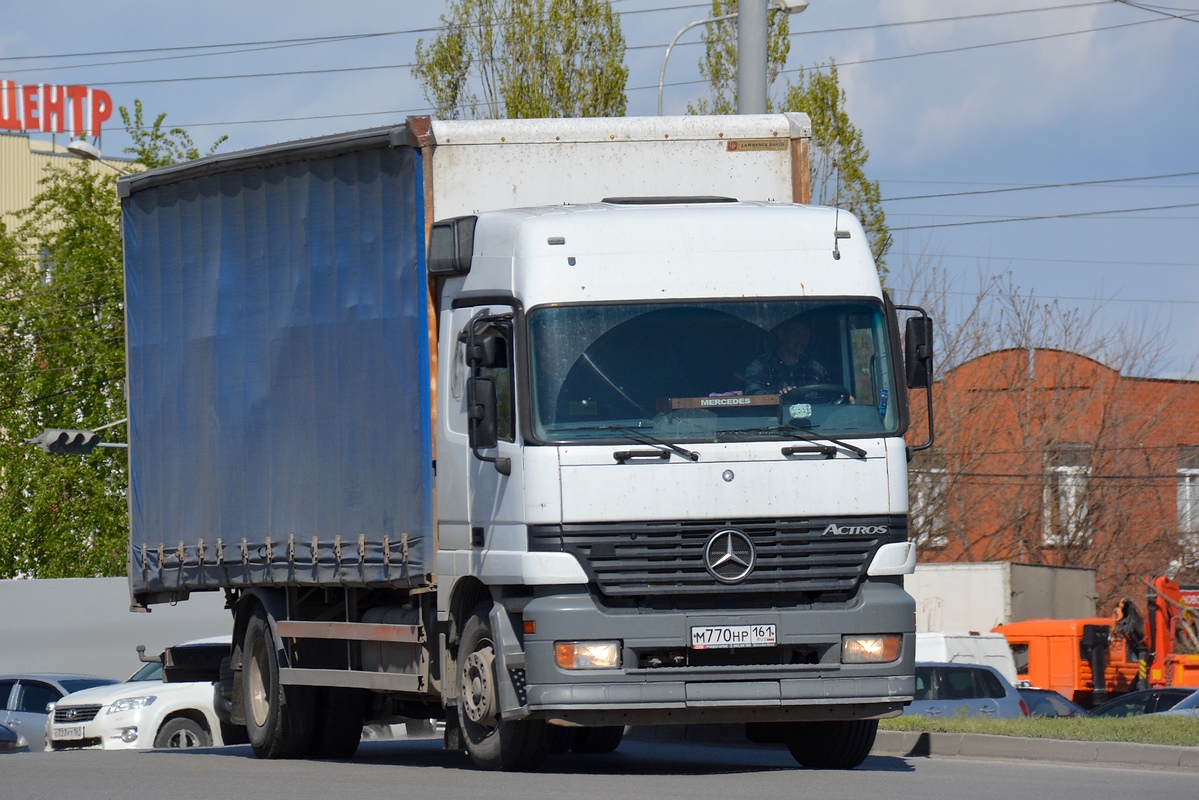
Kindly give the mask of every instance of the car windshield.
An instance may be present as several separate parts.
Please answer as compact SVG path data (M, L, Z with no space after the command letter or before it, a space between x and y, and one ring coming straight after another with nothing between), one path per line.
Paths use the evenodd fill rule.
M1172 707L1175 710L1181 710L1199 708L1199 691L1196 691Z
M881 300L874 299L842 300L773 300L619 304L541 307L528 315L532 378L532 425L535 438L553 443L629 438L628 429L639 429L659 440L730 441L748 437L797 438L797 432L828 436L878 436L899 430L890 348Z
M105 678L79 678L77 679L64 679L59 681L63 688L67 693L71 693L99 686L108 685L118 682L114 680Z
M149 662L144 665L128 679L128 682L151 681L161 681L163 668L161 662Z

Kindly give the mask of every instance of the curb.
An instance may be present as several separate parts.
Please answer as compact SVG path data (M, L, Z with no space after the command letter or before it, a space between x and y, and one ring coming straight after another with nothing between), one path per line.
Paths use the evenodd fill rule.
M908 757L960 757L1062 762L1079 765L1171 767L1199 771L1199 747L1142 744L1136 743L1062 740L978 734L915 732L879 730L872 754Z
M1085 766L1110 766L1163 767L1199 772L1199 747L1142 744L1136 743L1063 740L982 734L917 732L879 730L871 754L909 758L968 758L1055 762ZM753 746L745 738L743 725L713 724L707 725L632 726L626 735L630 738L648 740L686 741L706 744L739 746Z

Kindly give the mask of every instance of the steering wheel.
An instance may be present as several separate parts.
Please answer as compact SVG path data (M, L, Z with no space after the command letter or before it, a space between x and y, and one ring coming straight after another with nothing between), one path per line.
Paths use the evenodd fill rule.
M795 387L783 395L784 400L791 403L802 402L824 405L831 404L843 404L849 402L851 394L847 388L837 384L824 383L820 384L811 384Z

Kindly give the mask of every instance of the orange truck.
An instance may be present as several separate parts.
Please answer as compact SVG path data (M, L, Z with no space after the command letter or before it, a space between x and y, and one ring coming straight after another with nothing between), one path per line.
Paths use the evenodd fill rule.
M1133 689L1141 669L1139 657L1131 654L1123 638L1112 633L1116 620L1110 616L1075 619L1033 619L996 626L993 631L1004 635L1012 649L1018 679L1034 686L1053 690L1087 708L1103 702L1111 696L1124 693ZM1096 686L1095 676L1103 673L1105 680Z
M1038 687L1052 689L1089 709L1111 697L1139 688L1166 686L1199 686L1199 654L1177 652L1178 643L1185 642L1198 650L1193 617L1187 594L1169 577L1163 575L1149 582L1149 619L1143 622L1130 599L1121 601L1114 616L1076 619L1033 619L996 626L992 631L1004 634L1013 652L1018 679ZM1095 680L1102 673L1104 680Z

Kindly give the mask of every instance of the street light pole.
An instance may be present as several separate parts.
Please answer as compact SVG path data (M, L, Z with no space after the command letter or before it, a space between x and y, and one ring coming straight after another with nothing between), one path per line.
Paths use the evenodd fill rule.
M663 116L663 100L664 78L668 59L674 47L682 36L689 30L697 26L709 24L737 17L737 12L690 23L682 28L675 36L668 46L663 59L658 83L657 116Z
M807 9L810 0L741 0L738 4L739 11L690 23L678 32L666 49L659 75L657 111L658 116L663 115L663 94L666 66L671 53L680 38L692 28L738 17L737 78L737 114L762 113L766 112L768 31L768 12L773 10L795 15Z
M766 113L767 81L767 61L768 19L767 4L761 0L741 0L738 4L737 71L737 114L762 114Z

